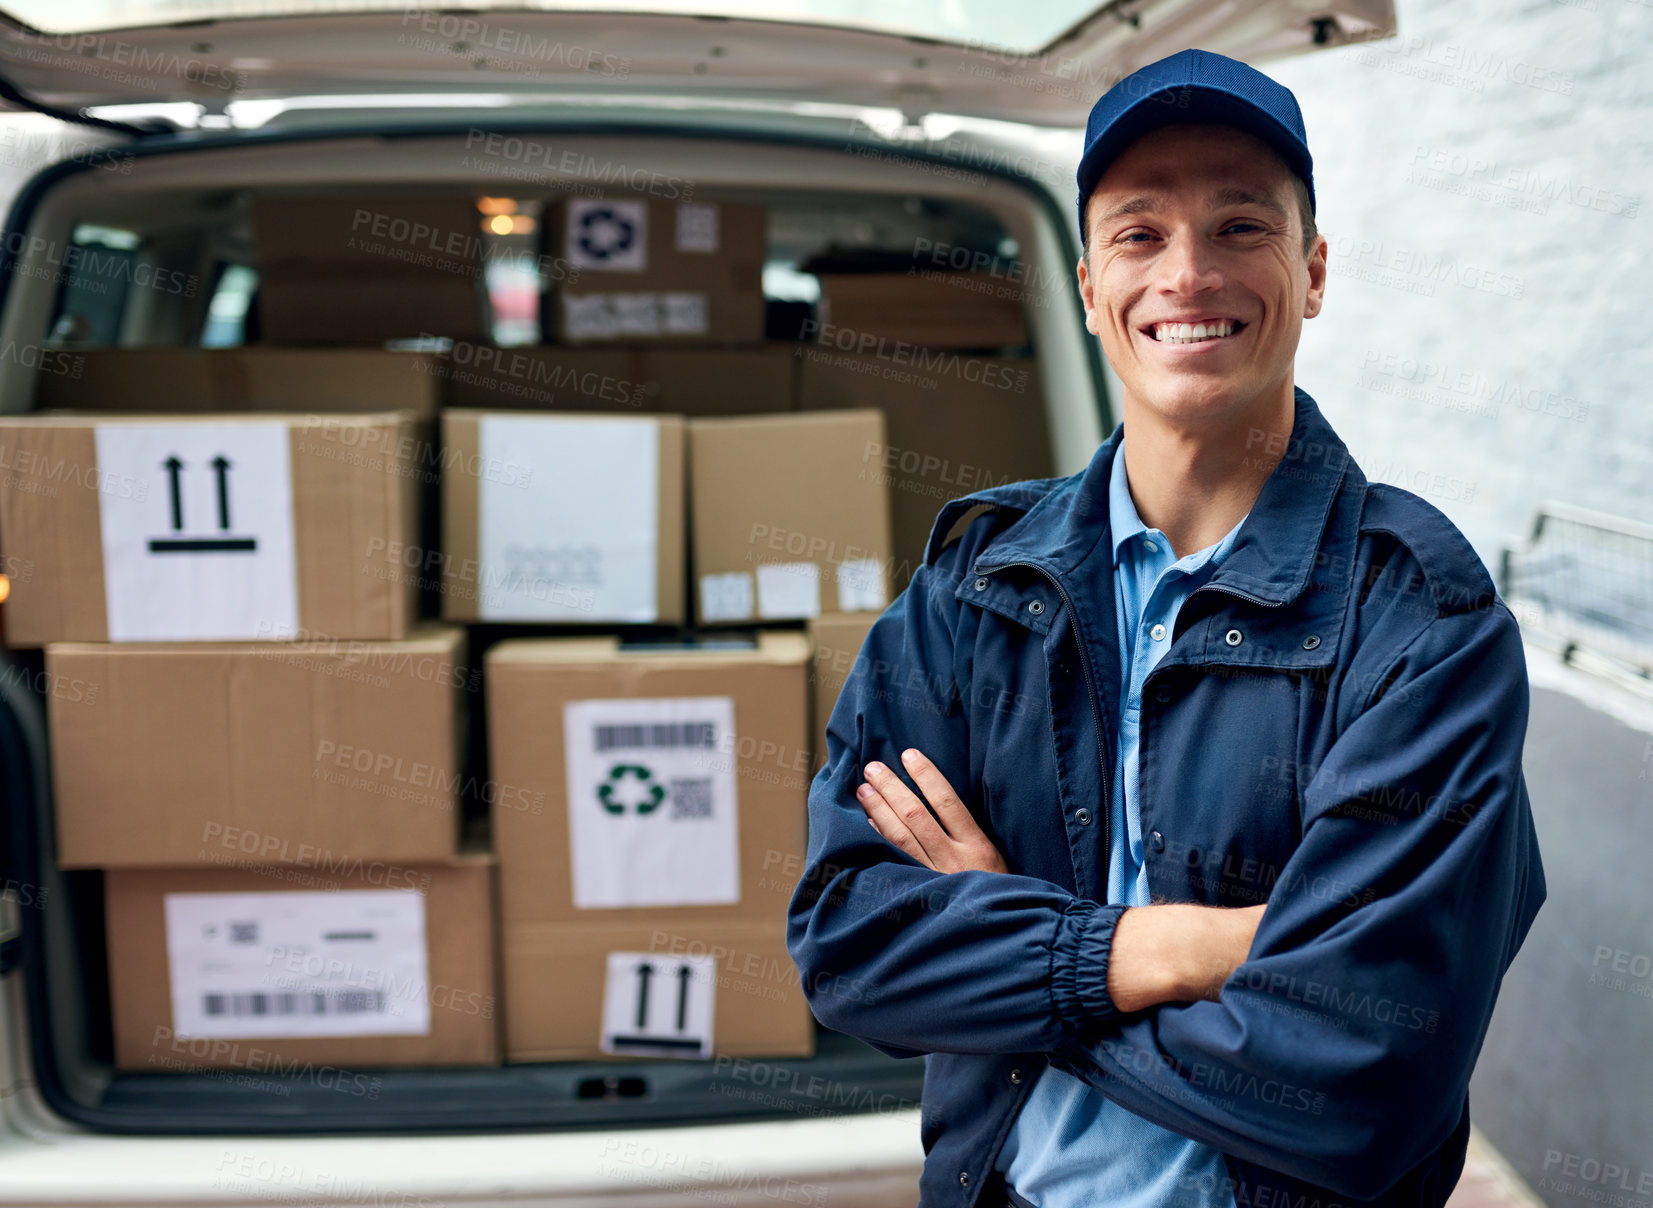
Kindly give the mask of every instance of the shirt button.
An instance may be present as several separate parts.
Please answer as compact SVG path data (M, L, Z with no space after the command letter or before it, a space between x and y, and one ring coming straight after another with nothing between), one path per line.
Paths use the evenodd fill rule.
M1150 631L1150 635L1153 640L1158 641L1164 640L1167 632L1163 624L1155 624Z
M959 1182L962 1187L969 1187L971 1182L971 1177L968 1171L964 1171L959 1174Z
M975 590L980 591L985 590L988 585L988 580L984 577L977 577L974 583Z
M1144 542L1146 550L1151 553L1158 553L1158 546L1153 540L1148 540Z
M1230 629L1225 635L1225 642L1232 647L1237 647L1243 642L1243 634L1237 629Z
M1155 691L1155 699L1161 703L1166 703L1170 701L1172 696L1172 692L1169 686L1163 683L1158 685Z
M1075 817L1081 826L1085 826L1089 825L1091 821L1091 811L1087 808L1080 807L1076 812Z
M1163 836L1161 832L1155 830L1151 832L1150 839L1152 849L1156 852L1162 852L1165 846Z
M1023 1071L1019 1068L1010 1070L1009 1079L1012 1084L1019 1085L1024 1081Z
M1302 644L1303 649L1308 650L1314 650L1319 646L1321 639L1316 635L1311 634L1304 638Z
M1034 615L1041 615L1045 609L1045 604L1040 600L1034 600L1029 602L1028 607L1028 611Z

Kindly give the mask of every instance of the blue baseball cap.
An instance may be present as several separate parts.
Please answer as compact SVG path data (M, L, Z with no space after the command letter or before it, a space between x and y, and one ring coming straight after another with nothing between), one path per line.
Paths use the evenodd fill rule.
M1083 232L1085 204L1108 165L1138 138L1165 125L1201 122L1218 123L1243 129L1268 143L1307 187L1312 213L1314 205L1312 166L1301 110L1291 90L1239 60L1194 48L1166 57L1122 79L1095 103L1088 118L1084 149L1077 172L1079 223Z

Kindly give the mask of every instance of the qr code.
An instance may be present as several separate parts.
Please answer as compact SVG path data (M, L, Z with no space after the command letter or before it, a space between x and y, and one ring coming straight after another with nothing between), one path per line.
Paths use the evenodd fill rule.
M257 921L231 921L229 925L229 938L231 943L240 944L253 944L258 942L259 927Z
M693 779L674 779L670 781L671 818L711 818L713 811L713 797L711 780L707 778Z

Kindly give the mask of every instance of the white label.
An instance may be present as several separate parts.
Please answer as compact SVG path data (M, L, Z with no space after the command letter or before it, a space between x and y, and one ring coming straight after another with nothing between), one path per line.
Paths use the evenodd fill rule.
M812 618L819 614L820 590L820 568L816 562L762 563L756 569L756 576L759 617L766 619Z
M754 605L753 576L745 571L702 575L699 580L700 598L700 620L707 622L746 620L752 618Z
M181 1038L326 1037L429 1034L431 1021L423 895L413 890L241 893L171 893L164 900L174 1033Z
M565 335L572 339L601 339L621 337L657 337L663 335L705 335L709 329L709 301L705 293L611 292L587 294L567 294L562 295Z
M672 335L705 335L709 329L709 299L704 293L667 293L661 295L664 333Z
M643 272L647 267L647 206L641 201L586 199L569 199L566 205L566 258L572 267L609 271Z
M607 699L572 701L563 706L573 897L577 909L736 904L740 897L733 698L727 697Z
M281 423L156 423L98 424L95 429L108 633L111 641L246 639L294 633L299 627L288 426Z
M675 247L678 252L717 253L719 246L719 211L715 205L684 203L677 206Z
M647 420L546 415L485 416L478 422L482 477L479 487L480 615L487 620L560 620L578 623L618 621L647 622L657 620L658 494L659 435L657 425ZM489 475L488 468L514 464L525 473Z
M709 1059L713 1054L713 1010L715 999L716 958L709 956L670 956L654 953L612 952L608 954L603 1003L602 1051L614 1055L636 1055Z
M887 603L882 561L874 558L844 560L837 565L836 571L838 610L843 612L864 611L881 611Z

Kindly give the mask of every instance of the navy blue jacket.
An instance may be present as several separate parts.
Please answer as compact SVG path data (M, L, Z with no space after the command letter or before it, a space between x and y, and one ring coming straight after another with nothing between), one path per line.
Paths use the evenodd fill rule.
M972 1205L1041 1062L1055 1062L1138 1115L1223 1151L1240 1208L1321 1208L1358 1203L1436 1208L1459 1178L1468 1134L1467 1085L1504 975L1546 894L1521 763L1529 690L1519 629L1470 544L1438 510L1404 489L1368 482L1310 397L1298 389L1294 431L1283 453L1258 432L1255 456L1280 456L1220 570L1180 608L1168 653L1145 682L1141 709L1140 806L1152 900L1236 907L1267 903L1249 955L1213 1000L1120 1013L1106 991L1108 949L1123 906L1104 904L1111 774L1121 673L1115 628L1106 487L1120 428L1076 476L1004 485L945 505L913 581L874 625L828 724L827 759L810 786L808 863L789 905L788 943L817 1019L897 1057L927 1055L922 1121L924 1205ZM905 746L922 749L958 790L1012 871L938 874L905 855L871 829L853 795L871 758L899 771Z

